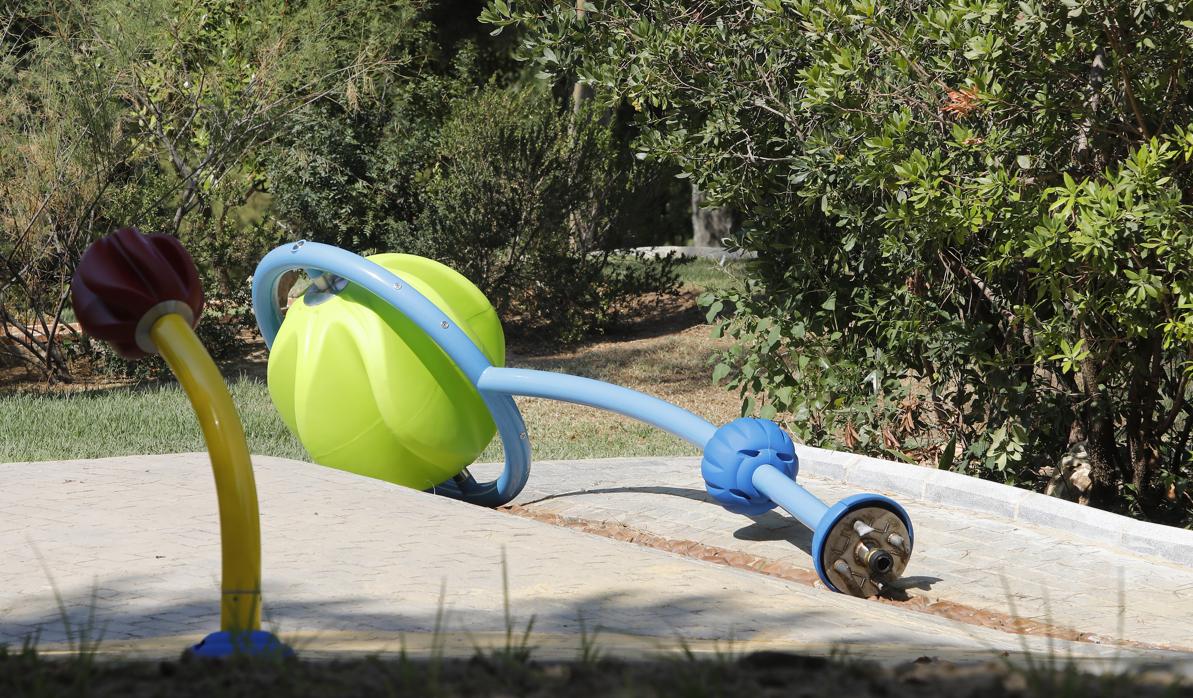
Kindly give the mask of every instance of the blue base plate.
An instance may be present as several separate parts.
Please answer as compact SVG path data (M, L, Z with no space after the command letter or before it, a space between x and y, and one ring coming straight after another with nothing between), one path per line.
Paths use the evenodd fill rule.
M256 630L258 631L238 632L219 631L209 634L201 642L187 649L187 654L199 658L224 658L234 656L287 658L295 656L293 650L284 644L274 635L268 631Z

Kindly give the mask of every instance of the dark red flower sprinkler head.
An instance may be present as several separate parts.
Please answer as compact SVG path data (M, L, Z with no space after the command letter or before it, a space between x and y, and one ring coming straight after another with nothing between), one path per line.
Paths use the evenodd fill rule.
M149 333L155 322L165 314L174 313L182 316L193 327L199 322L204 302L203 291L193 259L176 238L162 234L144 235L134 228L124 228L93 243L85 252L75 272L71 285L72 303L78 320L85 332L96 338L109 342L122 357L132 360L157 352Z

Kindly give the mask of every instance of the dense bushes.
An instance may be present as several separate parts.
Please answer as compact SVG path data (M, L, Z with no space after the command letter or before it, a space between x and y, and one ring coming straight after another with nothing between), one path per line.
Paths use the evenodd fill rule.
M675 284L664 263L618 266L621 273L611 274L608 251L643 222L630 219L627 202L635 188L641 186L650 167L634 166L601 112L561 110L547 93L519 88L484 90L456 105L439 134L438 150L423 192L424 206L414 226L418 234L396 239L396 246L443 260L476 282L494 303L500 315L515 322L519 329L567 341L607 326L625 301L643 292L669 292Z
M1062 2L741 0L696 8L678 0L610 3L580 20L566 5L494 1L485 15L487 22L524 29L523 52L545 72L581 77L611 100L626 98L639 109L643 155L679 163L713 197L743 210L748 222L737 243L761 256L748 287L708 300L714 323L738 342L715 370L747 397L746 410L785 414L802 439L974 471L1013 482L1032 481L1039 466L1055 463L1070 445L1085 442L1098 501L1126 503L1157 519L1190 511L1190 349L1193 332L1193 242L1188 194L1193 191L1193 106L1185 62L1193 43L1193 10L1187 3L1066 0Z
M614 157L607 128L580 124L578 147L564 153L572 121L550 97L521 97L494 84L474 66L508 77L515 75L496 43L481 51L460 50L471 30L444 19L446 12L420 0L378 3L361 0L273 0L246 4L225 0L18 0L0 15L0 213L0 361L22 361L50 380L69 380L75 354L92 352L62 321L69 306L66 284L83 249L94 239L124 224L176 235L188 246L201 269L209 296L223 303L241 294L260 255L284 240L306 236L365 252L398 247L489 270L501 254L506 275L479 280L528 326L567 340L601 326L608 319L593 311L628 287L619 273L606 274L602 248L619 212L627 162ZM479 229L452 210L476 183L452 173L470 168L479 177L482 157L518 158L500 135L469 151L461 139L487 137L487 118L467 133L459 113L482 100L509 99L522 117L549 116L543 135L542 169L491 170L488 189L508 185L506 207L534 206L524 219L503 218L529 228ZM524 196L550 178L585 191L563 202ZM594 234L581 245L569 245L565 233L588 226ZM452 128L450 149L440 147L441 130ZM522 285L528 275L542 279L538 285ZM654 276L650 283L666 289L666 279ZM509 237L503 245L491 237L498 232Z
M227 0L148 0L131 4L124 0L22 0L6 3L0 31L0 194L0 324L16 355L52 379L68 379L70 359L57 344L70 276L82 250L94 238L126 224L182 237L201 265L211 295L226 295L242 286L254 259L281 235L262 216L260 155L295 109L318 100L352 103L384 85L418 59L425 32L409 3L378 4L359 0L238 3Z
M562 106L546 90L479 82L472 74L469 51L464 51L449 76L430 76L411 82L387 105L354 114L322 106L301 114L268 164L276 213L287 227L309 238L364 251L401 251L435 258L462 272L481 288L511 330L551 342L572 341L615 323L627 300L645 293L669 293L676 283L666 260L629 264L610 264L609 251L657 226L663 216L641 217L636 197L657 187L668 171L653 165L634 163L618 131L615 117L604 110L574 110Z

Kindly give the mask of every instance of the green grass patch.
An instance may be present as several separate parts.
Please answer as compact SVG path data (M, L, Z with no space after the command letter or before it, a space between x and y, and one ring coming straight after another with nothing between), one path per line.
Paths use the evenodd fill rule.
M677 272L681 285L700 291L717 290L734 286L746 275L750 265L755 263L751 260L727 260L722 263L714 259L698 258L681 262L677 267Z
M0 462L59 460L202 451L207 450L200 429L184 393L176 383L168 382L71 393L22 392L0 395ZM595 342L558 355L521 357L516 363L527 367L586 376L634 388L691 409L718 424L737 416L736 398L711 384L709 362L714 349L704 330L625 341ZM615 414L554 401L518 397L536 459L567 459L699 455L696 448L664 431ZM286 428L273 406L264 381L259 374L234 377L228 383L243 422L250 451L255 454L310 460L298 440ZM683 287L696 291L725 287L737 282L751 262L697 259L681 262L677 268ZM483 462L500 462L504 458L497 438L478 459Z
M0 462L85 459L138 454L155 454L206 451L201 431L185 394L176 383L67 394L18 393L0 396ZM521 401L536 459L567 459L624 456L695 455L695 449L677 438L652 427L608 413L548 401L527 399ZM309 460L309 456L281 420L270 399L264 381L247 377L230 381L230 390L243 422L250 451L254 454ZM497 462L504 458L497 438L479 460ZM560 418L562 408L568 418Z
M518 398L518 403L527 427L534 459L559 460L616 457L637 457L699 455L700 451L679 438L652 426L610 413L549 400ZM478 459L479 462L499 462L505 459L499 438L495 438Z
M737 284L746 274L753 260L727 260L723 262L713 259L701 258L676 259L675 271L681 287L697 291L714 290L728 287ZM631 257L612 257L609 263L616 268L634 269L642 267L643 263L642 259Z
M185 394L176 383L120 388L82 393L44 394L22 393L0 396L0 462L78 459L127 455L202 451L207 450L198 423ZM306 459L305 451L284 425L273 406L263 381L251 377L230 381L231 394L242 418L250 451L257 454Z

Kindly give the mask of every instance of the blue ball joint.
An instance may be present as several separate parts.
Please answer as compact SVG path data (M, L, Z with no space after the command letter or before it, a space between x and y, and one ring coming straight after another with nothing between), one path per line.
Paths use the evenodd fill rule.
M771 420L740 418L718 428L705 447L701 468L707 491L714 500L731 512L748 516L756 516L775 508L776 502L761 492L753 482L754 473L764 465L772 467L794 482L798 469L798 463L793 442L787 433Z
M812 556L818 576L829 590L864 597L874 596L902 575L911 554L913 539L911 522L905 510L893 500L879 495L861 494L848 497L830 508L796 482L798 463L792 438L776 424L768 420L741 418L717 429L706 444L701 468L708 494L730 512L756 517L779 505L814 532Z
M186 651L185 656L203 659L221 659L237 656L246 657L284 659L296 656L292 649L283 643L272 633L260 630L239 632L221 631L210 633L203 640Z

